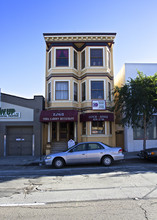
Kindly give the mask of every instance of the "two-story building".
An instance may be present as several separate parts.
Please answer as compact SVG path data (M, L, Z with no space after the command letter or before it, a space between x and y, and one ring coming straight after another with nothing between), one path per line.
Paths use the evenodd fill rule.
M116 33L43 33L46 44L46 56L45 95L45 109L41 114L40 120L43 122L44 140L43 144L46 153L46 146L50 146L53 152L62 150L67 148L67 143L69 139L73 139L75 142L88 141L101 141L110 145L115 146L115 131L114 114L111 109L112 105L112 94L114 70L113 67L113 46Z

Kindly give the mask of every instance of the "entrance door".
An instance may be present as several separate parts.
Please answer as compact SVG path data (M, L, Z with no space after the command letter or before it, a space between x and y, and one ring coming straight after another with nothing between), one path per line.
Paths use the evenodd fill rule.
M67 141L68 139L68 134L67 123L65 122L60 122L60 139L59 137L60 141Z

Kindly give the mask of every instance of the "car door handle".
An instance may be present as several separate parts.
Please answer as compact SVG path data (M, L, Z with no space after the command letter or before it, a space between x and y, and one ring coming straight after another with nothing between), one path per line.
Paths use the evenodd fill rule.
M84 155L86 154L81 154Z

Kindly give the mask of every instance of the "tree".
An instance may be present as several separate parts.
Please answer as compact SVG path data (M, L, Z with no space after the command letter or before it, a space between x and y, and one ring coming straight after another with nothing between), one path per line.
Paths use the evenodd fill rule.
M143 74L144 73L137 71L138 76L134 79L130 78L122 87L115 87L114 90L114 109L120 116L120 120L122 125L132 126L132 128L136 127L140 127L144 130L143 145L143 150L147 149L146 148L147 130L147 128L151 122L152 117L154 113L157 113L157 73L156 73L152 76L147 76Z

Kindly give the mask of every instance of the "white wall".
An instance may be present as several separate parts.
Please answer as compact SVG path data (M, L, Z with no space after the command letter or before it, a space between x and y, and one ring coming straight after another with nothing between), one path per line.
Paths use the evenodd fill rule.
M129 78L136 78L137 74L137 71L143 72L146 76L153 75L156 73L157 73L157 63L125 63L120 71L116 76L115 79L116 77L115 83L119 86L120 86L119 82L120 80L123 85L124 78L126 83ZM133 137L133 129L131 128L125 127L124 132L124 142L125 150L129 152L138 151L142 150L143 148L143 140L134 140ZM147 148L156 147L157 147L157 140L147 140L146 145Z

